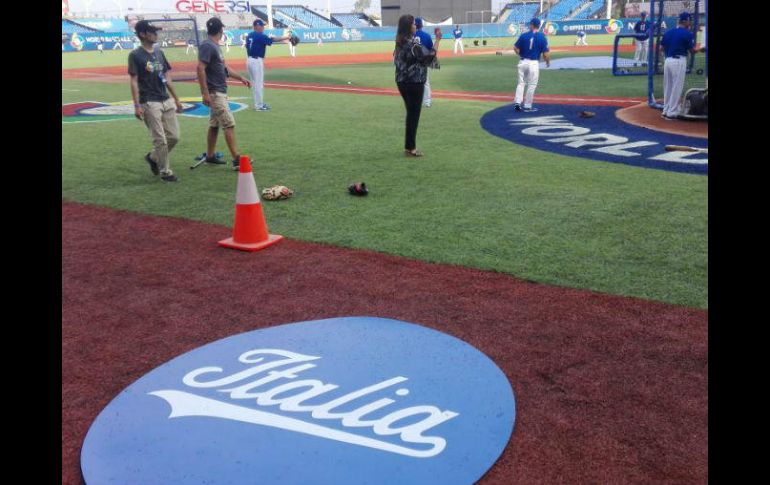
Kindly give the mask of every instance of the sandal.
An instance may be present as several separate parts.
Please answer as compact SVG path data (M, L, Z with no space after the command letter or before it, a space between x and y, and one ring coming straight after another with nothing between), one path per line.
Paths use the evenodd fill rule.
M406 157L420 157L424 156L423 152L420 151L416 149L413 151L405 150L405 152L404 152Z

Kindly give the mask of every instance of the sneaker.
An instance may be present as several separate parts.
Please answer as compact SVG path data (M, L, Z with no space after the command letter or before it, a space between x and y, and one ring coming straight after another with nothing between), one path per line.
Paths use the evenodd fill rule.
M534 112L538 111L538 109L534 107L524 107L523 110L525 112Z
M671 117L666 115L662 115L662 118L667 121L672 121L677 120L677 117Z
M164 175L160 178L165 182L176 182L179 180L178 179L175 175L171 174L167 175Z
M153 174L155 175L159 175L159 169L157 163L151 159L150 154L149 152L145 157L145 159L148 163Z
M514 106L514 110L518 112L522 111L522 108L520 104L519 103L515 103Z
M206 158L205 163L214 165L218 165L227 164L224 160L220 158L215 155L215 156L210 158Z
M430 102L428 103L424 103L424 107L429 108L431 107L431 103Z
M232 160L233 171L239 171L239 160L240 156L236 157Z
M263 104L264 105L260 105L254 109L257 111L269 111L270 109L271 108L267 105Z

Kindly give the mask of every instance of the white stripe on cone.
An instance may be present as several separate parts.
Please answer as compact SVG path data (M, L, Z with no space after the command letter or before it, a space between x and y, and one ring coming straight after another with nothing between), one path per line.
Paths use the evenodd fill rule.
M252 172L246 173L238 173L238 181L236 199L236 204L259 204L260 200L258 194L256 183Z

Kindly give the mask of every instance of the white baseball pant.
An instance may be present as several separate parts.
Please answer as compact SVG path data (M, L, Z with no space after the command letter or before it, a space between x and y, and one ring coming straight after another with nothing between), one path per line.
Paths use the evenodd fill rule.
M263 58L259 58L249 57L247 61L247 66L251 80L252 88L252 92L254 100L254 108L257 108L263 104L264 65Z
M461 53L464 54L464 48L462 40L462 38L457 38L455 39L454 48L454 54L457 54L458 50L458 46Z
M643 41L636 39L636 48L634 58L634 62L647 62L648 58L649 39Z
M296 57L296 46L291 43L288 44L291 57Z
M526 108L531 108L532 106L535 90L537 86L539 78L539 62L536 60L524 59L520 59L518 66L518 81L514 103L521 104ZM525 94L525 84L526 86L526 97Z
M686 74L687 64L687 58L683 56L678 58L666 58L664 65L664 100L663 115L670 117L676 117L680 114L682 93Z
M578 37L577 41L575 45L583 45L587 46L588 45L586 41L586 36L582 36L584 37Z
M426 80L424 90L423 105L430 106L432 102L431 94L430 79L430 69L428 69L426 73Z

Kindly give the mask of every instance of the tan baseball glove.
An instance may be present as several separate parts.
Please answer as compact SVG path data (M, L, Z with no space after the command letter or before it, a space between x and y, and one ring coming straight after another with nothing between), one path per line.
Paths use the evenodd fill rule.
M262 194L262 198L265 200L278 200L287 199L293 195L294 191L285 186L280 185L276 185L268 188L263 189Z

